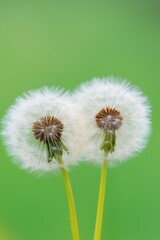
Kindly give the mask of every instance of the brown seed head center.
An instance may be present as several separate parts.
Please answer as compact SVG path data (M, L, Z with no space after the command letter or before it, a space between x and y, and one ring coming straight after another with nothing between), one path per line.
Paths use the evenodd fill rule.
M113 108L107 107L109 108L105 108L101 109L101 111L97 113L95 117L97 126L102 129L105 129L114 130L114 131L119 129L122 124L122 120L123 120L122 116L121 116L119 111L114 108Z
M34 134L35 139L39 140L40 141L46 143L44 144L49 143L55 141L60 140L60 137L61 138L64 126L63 125L58 119L53 116L45 116L47 117L43 117L39 120L33 123L33 126L32 130Z

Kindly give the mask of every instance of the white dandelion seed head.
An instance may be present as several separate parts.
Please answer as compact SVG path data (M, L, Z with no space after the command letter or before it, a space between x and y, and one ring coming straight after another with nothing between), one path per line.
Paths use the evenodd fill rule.
M78 148L76 144L76 139L74 133L74 117L72 103L69 94L58 88L50 88L45 87L40 89L28 92L21 97L17 98L15 104L11 106L3 120L3 126L2 135L4 139L4 142L9 153L13 158L15 163L17 163L21 167L30 171L47 172L58 169L62 166L52 158L50 162L48 160L48 152L45 141L55 139L61 139L66 149L63 153L62 157L64 162L63 167L67 168L70 164L75 164L78 152ZM46 128L44 124L48 124Z
M100 163L104 160L104 151L100 150L100 148L104 134L104 128L107 127L108 131L114 130L116 134L116 144L113 152L109 152L108 157L109 166L112 167L116 166L142 150L145 146L147 142L150 131L150 107L147 99L138 88L134 87L126 81L112 77L107 78L96 78L81 85L79 89L75 93L73 97L77 103L77 114L79 117L79 126L81 137L83 140L83 151L82 158L91 162Z

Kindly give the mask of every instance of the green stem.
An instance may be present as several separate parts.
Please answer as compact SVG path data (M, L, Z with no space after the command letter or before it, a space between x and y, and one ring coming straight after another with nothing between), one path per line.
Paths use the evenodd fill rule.
M62 174L63 176L66 189L68 199L68 203L70 214L71 225L73 240L79 240L79 235L77 219L76 215L76 211L74 201L72 190L70 182L67 171L62 167L61 168ZM60 159L58 160L61 165L63 162L62 158L58 158Z
M97 215L95 229L94 240L100 240L101 236L102 222L103 215L104 203L105 197L106 183L107 169L107 165L108 161L105 157L105 159L102 166L101 178L100 182L99 197L98 202Z

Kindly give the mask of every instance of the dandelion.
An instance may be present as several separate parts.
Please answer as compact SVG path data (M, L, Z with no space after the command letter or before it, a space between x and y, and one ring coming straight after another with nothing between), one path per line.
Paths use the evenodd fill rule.
M6 115L3 122L3 128L2 135L4 138L4 142L9 153L13 158L15 163L19 165L19 166L32 172L52 172L58 169L61 169L63 175L67 193L70 212L72 228L73 239L79 240L78 229L73 197L71 188L67 172L68 166L75 164L78 150L74 134L74 121L72 105L69 94L59 89L55 88L40 88L42 89L31 91L29 92L22 97L17 98L15 105L11 106Z
M106 181L107 165L110 167L114 167L130 158L130 157L139 152L145 147L150 130L150 121L149 117L150 109L147 99L138 88L132 87L131 84L126 81L110 77L112 78L94 79L84 84L76 91L74 97L77 102L78 115L81 116L81 136L84 140L83 154L83 158L88 159L92 162L102 165L102 170L98 206L94 240L99 240L101 235L101 230Z

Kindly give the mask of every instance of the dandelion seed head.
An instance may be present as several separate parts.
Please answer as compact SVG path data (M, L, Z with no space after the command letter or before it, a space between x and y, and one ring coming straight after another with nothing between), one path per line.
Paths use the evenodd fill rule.
M76 103L77 101L77 113L75 112L79 116L79 126L81 137L84 141L82 149L82 157L85 161L100 164L104 161L104 151L108 152L108 162L110 167L116 166L143 150L147 143L151 128L150 114L151 110L147 97L136 87L132 86L128 81L122 79L111 77L106 78L96 78L81 85L75 92L73 96Z
M22 96L17 98L14 104L8 110L3 120L3 129L1 134L3 137L4 143L9 154L12 157L13 161L21 167L30 171L40 173L51 172L60 168L61 166L57 160L57 155L62 154L63 160L63 167L66 168L77 163L78 154L79 148L76 142L76 137L74 133L74 116L72 106L73 105L69 94L58 88L49 88L45 87L37 90L30 91Z

